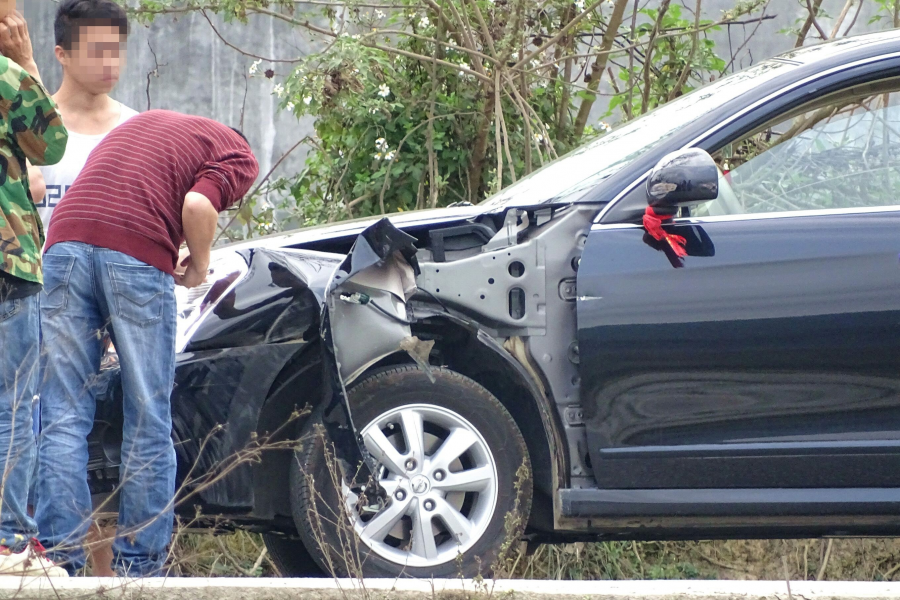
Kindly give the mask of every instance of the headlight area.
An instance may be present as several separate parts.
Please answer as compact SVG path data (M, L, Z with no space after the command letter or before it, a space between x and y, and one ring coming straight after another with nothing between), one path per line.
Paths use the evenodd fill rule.
M243 256L230 249L217 252L213 252L207 280L199 286L190 289L176 285L175 292L177 308L176 353L183 352L195 331L205 316L214 309L218 302L232 290L247 274L249 270L247 262Z

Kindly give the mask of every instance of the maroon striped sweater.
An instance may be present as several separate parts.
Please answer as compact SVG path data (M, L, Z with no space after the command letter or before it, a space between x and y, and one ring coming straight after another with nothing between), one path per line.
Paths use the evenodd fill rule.
M230 128L210 119L161 110L153 110L134 117L111 131L91 154L84 168L55 210L47 236L46 248L63 241L76 241L125 253L172 275L183 238L182 209L185 195L190 191L201 193L221 212L246 194L258 174L258 164L245 140Z

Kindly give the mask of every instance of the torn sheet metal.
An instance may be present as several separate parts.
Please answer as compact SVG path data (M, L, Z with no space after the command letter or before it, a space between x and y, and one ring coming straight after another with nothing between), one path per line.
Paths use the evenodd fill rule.
M363 231L344 261L333 275L327 289L322 315L321 335L323 343L327 385L326 406L323 418L326 429L336 447L338 458L353 469L364 460L371 470L376 464L361 448L352 420L351 410L346 389L351 382L379 360L400 350L411 335L405 303L416 293L415 277L420 273L416 259L415 238L397 229L385 218Z
M339 285L335 286L326 299L332 318L332 336L340 375L346 385L358 378L368 367L382 358L397 351L402 340L411 336L405 302L415 293L416 288L413 269L399 253L394 253L382 261L347 278Z

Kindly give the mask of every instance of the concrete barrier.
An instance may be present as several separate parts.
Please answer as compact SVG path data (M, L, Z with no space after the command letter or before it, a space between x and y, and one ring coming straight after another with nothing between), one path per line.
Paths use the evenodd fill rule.
M900 583L838 582L791 582L790 587L784 581L617 581L571 582L515 580L474 582L455 580L366 580L363 586L356 580L290 579L178 578L133 580L90 578L57 579L0 577L0 598L69 600L73 598L115 600L404 600L544 600L564 598L568 600L747 600L875 600L900 599Z

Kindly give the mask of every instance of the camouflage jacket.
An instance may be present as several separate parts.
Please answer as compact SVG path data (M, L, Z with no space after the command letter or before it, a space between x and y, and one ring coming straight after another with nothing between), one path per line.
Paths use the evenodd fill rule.
M41 250L44 239L44 231L31 195L27 174L26 159L35 165L51 165L61 161L65 151L68 135L57 112L55 104L43 87L18 65L0 55L0 270L27 281L42 283Z

